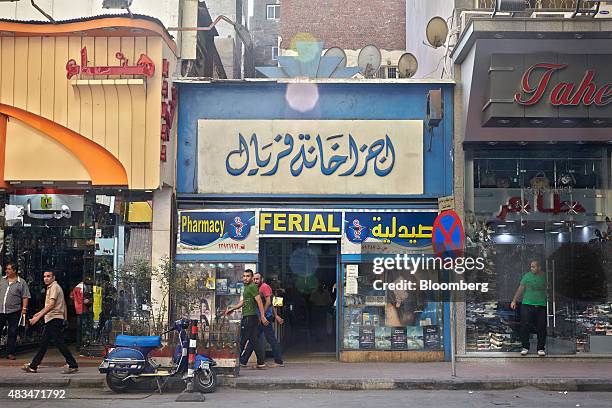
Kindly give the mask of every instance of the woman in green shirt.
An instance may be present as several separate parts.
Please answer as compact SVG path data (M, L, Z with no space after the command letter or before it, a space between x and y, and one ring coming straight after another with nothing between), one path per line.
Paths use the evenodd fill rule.
M546 355L545 351L547 322L547 312L546 277L544 272L541 268L540 262L533 259L530 263L530 271L523 276L511 304L511 308L515 310L518 302L522 301L520 312L521 319L520 330L520 335L522 346L521 355L526 356L529 350L529 331L530 325L534 325L536 329L537 339L537 354L542 357Z

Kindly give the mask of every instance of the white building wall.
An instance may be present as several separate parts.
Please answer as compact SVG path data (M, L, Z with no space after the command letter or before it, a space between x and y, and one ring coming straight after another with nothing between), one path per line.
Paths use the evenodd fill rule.
M60 20L73 19L104 14L121 14L125 12L117 10L102 9L102 0L36 0L36 3L56 20ZM160 19L166 27L175 27L179 25L179 5L182 0L134 0L131 9L133 13L151 16ZM29 0L22 0L14 3L0 2L0 17L9 19L26 20L45 20L45 17L38 12L31 4Z

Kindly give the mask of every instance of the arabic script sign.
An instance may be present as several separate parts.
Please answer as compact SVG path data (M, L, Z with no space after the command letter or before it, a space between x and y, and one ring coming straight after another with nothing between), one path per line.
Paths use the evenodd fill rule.
M434 225L438 213L434 211L413 212L395 211L373 211L371 212L346 212L344 218L344 230L343 253L397 253L427 251L431 248Z
M155 63L146 55L142 53L135 66L129 66L129 62L122 52L116 52L116 57L119 62L120 66L89 66L87 48L83 47L81 51L81 66L77 64L76 60L70 59L66 64L67 78L70 79L74 76L80 74L88 76L113 75L126 75L145 76L149 78L153 77L155 70Z
M423 194L423 128L422 121L357 120L353 121L327 120L201 120L199 124L199 189L200 193L314 194Z

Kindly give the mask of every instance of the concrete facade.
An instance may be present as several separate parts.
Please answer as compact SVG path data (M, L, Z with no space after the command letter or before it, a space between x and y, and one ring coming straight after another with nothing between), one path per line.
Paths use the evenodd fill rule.
M273 48L278 46L280 27L280 19L267 19L267 5L280 4L280 0L253 0L253 12L249 22L249 30L253 38L254 44L254 58L255 66L276 66L277 62L272 59Z

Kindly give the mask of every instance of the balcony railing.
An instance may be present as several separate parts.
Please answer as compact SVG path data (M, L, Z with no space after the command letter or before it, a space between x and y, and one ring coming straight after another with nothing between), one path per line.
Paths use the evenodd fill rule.
M575 9L576 7L577 0L526 0L527 5L528 4L527 8L532 9L555 10L568 10ZM487 9L493 9L497 0L478 0L478 8ZM597 2L593 1L584 1L581 7L584 8L589 8L593 6Z

